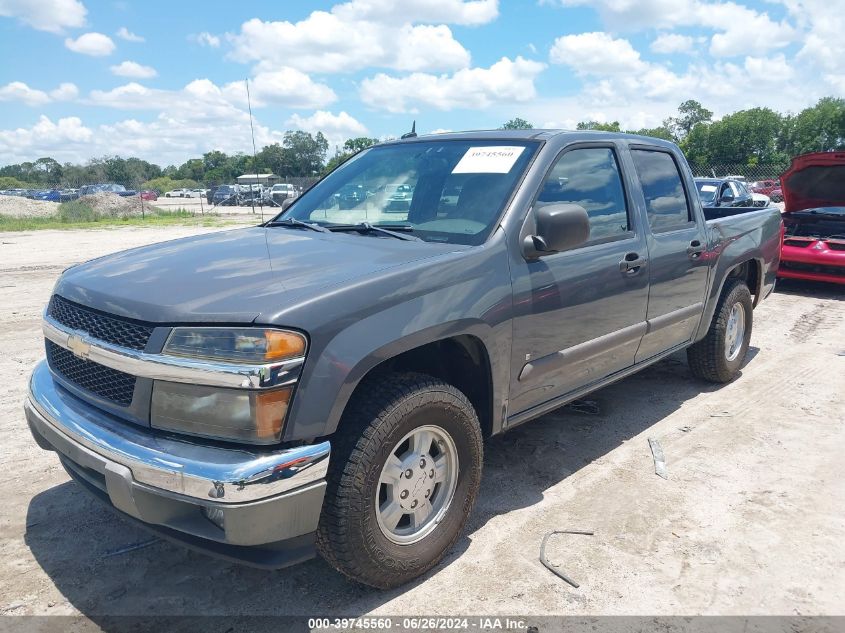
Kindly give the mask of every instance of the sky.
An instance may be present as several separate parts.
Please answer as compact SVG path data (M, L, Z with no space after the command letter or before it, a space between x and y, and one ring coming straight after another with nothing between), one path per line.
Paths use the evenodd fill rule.
M414 119L419 132L495 128L513 117L524 117L536 127L572 128L581 120L618 121L627 129L657 126L686 99L697 99L718 117L746 107L769 107L781 112L796 112L825 96L845 97L845 0L349 0L345 2L229 1L0 0L0 165L48 157L76 163L107 155L135 156L163 165L178 164L215 148L231 153L252 151L246 87L249 82L257 147L282 140L285 130L322 131L330 141L330 153L348 137L395 137L409 130Z

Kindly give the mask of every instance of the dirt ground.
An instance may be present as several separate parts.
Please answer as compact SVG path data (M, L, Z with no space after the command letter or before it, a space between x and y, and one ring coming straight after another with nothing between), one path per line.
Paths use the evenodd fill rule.
M123 548L151 540L144 531L128 525L71 483L54 455L36 448L21 413L29 371L44 352L38 321L57 275L69 264L121 249L198 232L204 229L170 228L0 234L0 581L0 612L7 614L80 614L96 622L109 615L244 614L354 615L373 614L650 614L798 615L845 614L845 300L842 287L780 282L777 292L756 310L750 357L737 380L721 388L692 379L682 354L590 396L600 409L596 416L563 409L487 442L482 492L465 534L440 566L418 582L394 591L376 591L349 583L318 559L283 571L265 572L220 562L160 541L121 554ZM558 535L549 542L548 557L582 584L574 590L538 562L539 543L549 530L569 528L595 530L595 536ZM658 437L666 457L668 480L656 476L647 439Z

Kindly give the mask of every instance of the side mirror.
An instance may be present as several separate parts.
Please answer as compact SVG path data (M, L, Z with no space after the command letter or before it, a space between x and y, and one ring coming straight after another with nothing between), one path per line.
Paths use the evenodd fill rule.
M735 199L733 192L729 189L723 192L720 198L720 202L727 203L732 203Z
M286 198L282 203L281 207L282 211L286 210L292 205L295 200L294 198Z
M587 241L590 235L590 226L587 211L579 205L568 203L554 203L537 206L533 210L536 227L536 233L525 237L523 243L523 250L526 257L532 259L577 247Z

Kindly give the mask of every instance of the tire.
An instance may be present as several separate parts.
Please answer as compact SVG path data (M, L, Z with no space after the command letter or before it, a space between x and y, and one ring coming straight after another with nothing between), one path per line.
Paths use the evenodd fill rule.
M687 349L688 363L693 374L697 377L715 383L728 383L736 377L745 359L750 342L753 322L753 309L750 291L744 281L736 279L727 281L714 314L711 324L705 337ZM742 310L741 335L738 331L736 336L731 336L731 325L733 310ZM730 345L731 340L735 341L735 345Z
M317 534L317 547L323 558L339 572L362 584L384 589L398 586L418 577L434 567L454 544L462 532L479 490L483 457L482 435L476 412L464 394L454 387L427 375L416 373L382 375L359 388L343 416L337 442L333 442L326 494ZM382 524L390 521L380 509L395 503L416 504L414 494L435 510L416 532L412 513L402 515L393 531ZM413 461L413 475L392 488L383 482L386 461L396 455L407 455L405 465ZM443 463L452 450L455 457L449 481L431 484L426 476L435 476L433 464ZM424 437L424 433L433 433L434 440L425 456L433 461L424 465L416 449L426 441L415 439L417 446L403 442L407 436ZM408 496L406 486L419 491ZM407 516L408 527L401 527ZM399 469L403 477L409 470ZM439 458L436 452L445 447Z

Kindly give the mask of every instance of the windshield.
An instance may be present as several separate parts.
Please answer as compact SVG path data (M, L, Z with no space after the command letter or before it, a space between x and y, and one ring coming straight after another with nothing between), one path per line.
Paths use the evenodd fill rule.
M351 159L299 197L288 210L279 215L277 219L290 218L325 226L367 223L383 227L398 226L413 229L413 235L426 241L473 245L482 244L493 228L501 212L539 145L535 142L513 141L444 140L413 142L373 147Z
M696 186L697 186L700 198L704 202L708 202L715 201L719 185L719 181L702 181L696 180Z

